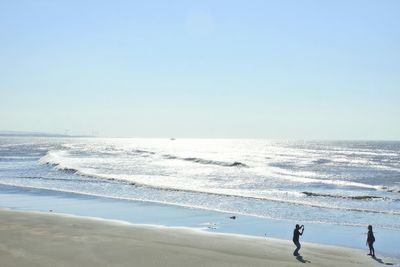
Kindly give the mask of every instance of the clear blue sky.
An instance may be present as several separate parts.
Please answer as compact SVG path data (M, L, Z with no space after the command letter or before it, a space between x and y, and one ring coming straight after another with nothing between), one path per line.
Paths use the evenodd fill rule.
M0 130L38 131L55 133L88 134L95 132L103 136L164 137L228 137L318 139L400 139L400 1L375 0L284 1L107 1L0 0Z

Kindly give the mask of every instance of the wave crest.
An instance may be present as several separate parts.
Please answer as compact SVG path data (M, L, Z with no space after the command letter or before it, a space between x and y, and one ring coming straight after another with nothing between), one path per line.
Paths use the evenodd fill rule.
M321 197L340 198L344 199L363 200L368 200L379 199L383 200L388 199L383 197L370 195L354 196L335 195L333 194L320 193L305 191L301 192L306 196L311 197Z
M186 161L193 162L206 165L213 165L227 167L243 167L248 168L249 166L241 162L236 161L232 162L221 161L202 159L204 158L192 157L180 157L172 155L166 154L168 155L164 155L164 158L169 159L183 160Z

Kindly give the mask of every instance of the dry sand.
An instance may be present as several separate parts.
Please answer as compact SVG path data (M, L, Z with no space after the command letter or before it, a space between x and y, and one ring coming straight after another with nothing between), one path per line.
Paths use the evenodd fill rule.
M111 266L240 266L351 266L375 266L380 264L364 254L366 251L304 243L301 252L303 258L297 258L292 255L294 246L290 241L235 235L210 233L197 230L152 226L134 225L94 219L53 214L0 210L0 267L13 266Z

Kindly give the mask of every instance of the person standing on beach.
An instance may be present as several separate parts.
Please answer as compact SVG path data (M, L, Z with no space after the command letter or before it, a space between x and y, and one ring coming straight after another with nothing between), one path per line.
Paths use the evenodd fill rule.
M372 228L372 225L369 225L368 227L368 231L366 244L368 244L370 252L366 255L370 255L375 258L375 253L374 249L373 244L375 241L375 239Z
M299 251L301 247L301 245L299 241L299 237L303 234L304 230L304 225L298 226L300 225L296 224L293 234L293 242L296 246L296 248L293 253L294 256L300 256Z

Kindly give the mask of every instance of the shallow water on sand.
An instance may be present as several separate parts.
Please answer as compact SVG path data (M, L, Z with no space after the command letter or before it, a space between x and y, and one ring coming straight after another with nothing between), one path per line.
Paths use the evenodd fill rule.
M130 222L136 224L144 224L163 225L171 227L189 227L206 231L251 235L268 239L275 238L291 240L294 226L299 221L277 220L198 209L182 207L171 205L128 200L122 200L55 191L39 189L32 189L9 186L0 186L0 207L6 207L18 210L22 210L69 214ZM314 223L306 223L304 235L300 238L303 246L307 246L304 242L308 242L356 248L366 250L365 243L367 229L363 227ZM376 239L375 248L378 256L388 256L400 259L400 253L397 243L400 238L400 232L386 229L375 230ZM288 254L292 253L295 245L288 247ZM235 215L235 219L230 218Z

